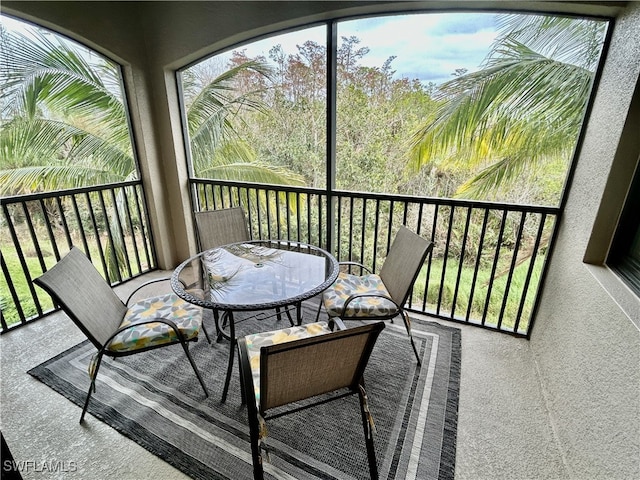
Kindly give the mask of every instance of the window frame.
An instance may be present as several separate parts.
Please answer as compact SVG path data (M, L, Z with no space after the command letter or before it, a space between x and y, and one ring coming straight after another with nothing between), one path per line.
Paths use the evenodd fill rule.
M637 212L640 212L640 157L634 174L616 230L607 260L609 266L636 295L640 298L640 216Z

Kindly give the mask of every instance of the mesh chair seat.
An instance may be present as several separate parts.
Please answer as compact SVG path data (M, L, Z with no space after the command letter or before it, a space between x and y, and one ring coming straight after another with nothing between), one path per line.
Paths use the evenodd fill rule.
M138 301L129 307L119 328L126 327L149 321L156 317L171 321L175 324L184 337L185 342L191 340L198 336L202 320L202 308L184 301L175 294L167 294ZM145 323L136 327L128 328L117 334L107 346L107 350L111 352L121 352L134 351L164 344L174 343L179 341L174 330L165 323L156 322L154 323Z
M265 346L275 345L325 334L332 333L329 328L327 322L318 322L316 323L291 327L274 331L252 334L245 337L246 346L254 385L256 403L259 410L260 398L260 349Z
M339 276L331 287L324 292L323 301L325 309L330 317L386 317L395 316L399 311L395 303L380 296L391 297L379 275L373 274L368 274L361 276L340 272ZM351 295L372 295L355 298L347 304L345 310L345 304Z

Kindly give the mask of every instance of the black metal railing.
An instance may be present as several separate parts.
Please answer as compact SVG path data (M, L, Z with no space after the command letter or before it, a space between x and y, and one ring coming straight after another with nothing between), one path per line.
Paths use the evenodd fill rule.
M310 243L329 250L341 261L357 261L377 270L381 266L398 227L404 225L434 241L435 245L416 282L409 303L409 309L443 319L472 324L521 336L529 336L542 275L559 209L552 207L339 191L328 192L316 189L194 179L191 184L194 209L198 211L224 208L240 205L246 211L253 239L286 239Z
M155 269L157 264L149 224L143 189L140 180L121 183L76 189L0 198L3 213L0 222L3 233L0 245L1 263L3 276L0 288L0 299L2 306L1 328L2 333L42 316L55 307L47 294L35 287L32 281L54 264L74 245L82 249L102 273L110 284L115 285Z

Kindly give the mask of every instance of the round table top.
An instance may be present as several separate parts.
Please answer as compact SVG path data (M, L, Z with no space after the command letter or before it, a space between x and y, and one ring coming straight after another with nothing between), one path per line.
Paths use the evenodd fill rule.
M171 277L171 284L174 291L179 297L191 303L207 308L222 310L260 310L295 304L319 294L331 285L337 278L339 269L337 260L328 252L320 248L303 243L275 240L259 240L231 244L204 251L186 260L176 268Z

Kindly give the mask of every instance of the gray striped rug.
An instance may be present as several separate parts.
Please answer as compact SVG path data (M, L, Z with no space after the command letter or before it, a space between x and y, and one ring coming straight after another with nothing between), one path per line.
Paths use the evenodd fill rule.
M191 345L191 351L209 389L210 397L206 399L179 345L103 362L88 412L195 479L252 479L252 471L246 410L241 404L237 361L227 403L220 403L228 352L228 342L207 344L202 334L200 341ZM418 368L402 322L389 323L379 338L365 374L368 395L377 430L375 442L381 479L454 479L454 474L460 366L460 330L435 323L413 320L414 335L422 360L422 367ZM270 464L265 464L266 478L309 479L368 479L368 467L357 396L351 397L270 421L267 442L270 452ZM29 373L78 405L83 404L88 386L87 365L95 350L88 342L84 342L34 368ZM252 319L239 324L238 330L248 333L253 329L268 330L282 327L273 320L266 320L258 327L251 327ZM88 415L85 421L96 421Z

